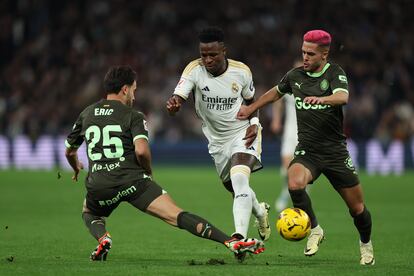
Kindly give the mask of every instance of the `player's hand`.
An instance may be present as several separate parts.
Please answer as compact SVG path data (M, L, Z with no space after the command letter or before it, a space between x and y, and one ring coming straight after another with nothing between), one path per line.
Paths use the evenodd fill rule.
M74 175L72 176L72 180L76 181L76 182L78 181L78 177L80 172L84 167L82 162L78 162L78 164L75 170L74 171Z
M178 112L181 106L181 101L177 96L173 95L173 96L169 98L166 104L167 111L168 111L170 115L175 115L176 112Z
M258 133L258 130L259 126L257 125L252 125L247 128L245 137L242 139L246 141L245 144L246 148L249 148L252 144L256 138Z
M309 96L311 97L305 97L304 102L310 104L324 104L324 100L323 97Z
M251 114L252 112L249 108L249 106L241 105L241 106L237 114L237 119L242 120L247 120Z

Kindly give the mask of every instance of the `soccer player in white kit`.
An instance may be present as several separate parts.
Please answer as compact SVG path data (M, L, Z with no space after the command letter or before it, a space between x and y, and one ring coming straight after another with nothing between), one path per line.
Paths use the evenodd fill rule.
M281 145L281 175L283 179L282 188L281 192L275 203L275 209L279 212L286 208L288 204L288 200L290 199L287 182L287 170L290 163L293 159L296 146L298 142L297 133L297 127L295 105L294 97L290 95L286 95L283 99L283 101L278 101L274 103L272 107L273 111L273 115L271 125L271 130L275 133L279 133L282 128L282 116L284 112L283 131Z
M268 220L269 205L263 202L259 203L254 192L249 185L250 173L262 168L260 156L261 152L261 128L257 114L253 114L248 120L239 120L235 118L242 103L249 104L253 102L255 90L250 69L245 64L227 58L223 31L215 27L210 27L201 31L199 35L200 42L199 47L201 58L190 62L184 70L171 98L167 102L167 110L172 115L179 111L180 107L188 99L190 92L194 95L196 113L203 123L202 130L209 142L208 146L209 152L215 163L217 172L227 190L233 193L233 212L235 228L234 237L246 237L250 221L251 214L255 215L260 237L266 241L270 235L270 228ZM237 256L241 260L245 256Z

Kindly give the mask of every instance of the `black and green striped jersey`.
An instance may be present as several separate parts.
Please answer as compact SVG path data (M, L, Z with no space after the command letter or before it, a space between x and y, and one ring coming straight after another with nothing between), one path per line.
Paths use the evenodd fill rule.
M285 75L277 86L278 92L282 94L293 94L295 101L298 129L298 136L299 144L323 150L327 147L344 143L346 138L343 132L343 115L342 106L333 106L325 104L309 104L304 102L304 98L311 96L328 96L339 91L344 91L348 93L348 84L346 74L339 65L327 63L321 72L317 73L306 72L302 67L298 67L291 70Z
M148 133L145 120L143 114L125 105L119 101L113 100L102 100L89 106L82 111L67 138L65 143L67 147L79 147L85 140L87 147L87 152L89 163L89 171L86 180L86 185L88 189L98 189L117 186L132 181L140 179L145 177L145 172L136 159L134 143L136 139L148 139Z

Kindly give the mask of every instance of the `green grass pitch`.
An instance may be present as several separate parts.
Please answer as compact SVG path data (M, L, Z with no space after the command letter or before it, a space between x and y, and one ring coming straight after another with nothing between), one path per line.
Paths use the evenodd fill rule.
M316 214L326 233L326 238L317 255L309 258L302 255L305 241L289 242L282 239L275 230L276 212L271 209L272 235L266 245L266 251L262 254L249 258L242 264L237 263L232 255L225 247L213 242L195 237L185 231L174 228L155 218L149 216L124 203L117 209L107 221L107 226L114 241L107 263L89 262L89 255L97 242L90 236L81 219L81 206L84 195L83 180L76 184L70 180L71 173L63 173L61 178L57 180L57 172L0 171L0 275L205 275L400 275L414 275L414 200L414 172L409 172L402 176L368 176L362 173L361 178L367 204L373 216L373 240L377 264L372 267L360 267L358 237L352 221L343 202L323 176L313 186L310 192ZM155 167L155 180L166 189L182 208L204 217L227 233L233 233L232 201L230 196L221 185L212 166L202 167ZM268 167L252 176L251 183L260 201L268 201L272 207L280 189L280 179L277 168ZM224 264L215 265L207 263L211 259L223 260ZM251 220L250 236L258 236Z

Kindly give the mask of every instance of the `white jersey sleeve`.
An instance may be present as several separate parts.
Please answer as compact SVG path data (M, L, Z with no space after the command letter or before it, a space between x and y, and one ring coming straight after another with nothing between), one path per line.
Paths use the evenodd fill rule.
M253 98L255 93L255 89L253 81L252 74L249 68L246 66L248 70L247 70L244 72L245 84L242 90L241 94L244 100L249 100Z
M201 59L197 59L189 63L184 70L178 83L175 89L173 94L181 97L186 100L195 87L196 83L195 76L195 70L192 70L201 64Z

